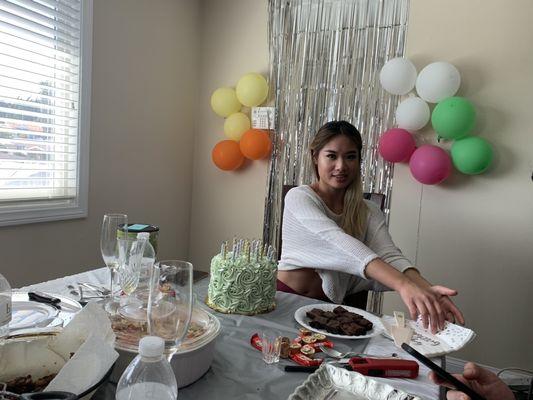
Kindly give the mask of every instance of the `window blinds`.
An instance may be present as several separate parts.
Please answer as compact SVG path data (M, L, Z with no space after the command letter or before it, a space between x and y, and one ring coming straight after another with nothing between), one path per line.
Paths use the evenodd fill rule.
M71 199L77 197L79 182L79 139L80 66L81 0L0 0L0 204L32 200Z

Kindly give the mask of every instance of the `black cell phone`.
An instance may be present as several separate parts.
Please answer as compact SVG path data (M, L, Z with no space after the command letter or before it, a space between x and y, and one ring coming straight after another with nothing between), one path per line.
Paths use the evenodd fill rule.
M473 400L487 400L481 396L468 386L463 383L439 366L426 357L410 346L406 343L403 343L401 346L404 350L433 371L434 371L439 378L451 384L458 390L466 394Z

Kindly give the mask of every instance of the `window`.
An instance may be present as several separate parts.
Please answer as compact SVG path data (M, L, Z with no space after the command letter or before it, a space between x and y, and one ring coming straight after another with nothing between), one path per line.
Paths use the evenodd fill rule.
M92 0L0 0L0 225L7 225L83 217L87 215L89 123L90 115L90 96L92 13Z

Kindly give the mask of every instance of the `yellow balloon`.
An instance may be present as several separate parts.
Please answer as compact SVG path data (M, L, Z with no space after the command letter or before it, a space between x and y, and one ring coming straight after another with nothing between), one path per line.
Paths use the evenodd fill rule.
M225 120L224 125L224 132L228 138L236 141L240 140L243 133L250 129L251 125L250 120L244 113L239 112L231 115Z
M222 87L224 88L219 88L214 91L211 97L211 106L214 112L218 115L222 117L227 117L232 114L237 112L241 109L241 105L238 100L234 89L227 87Z
M258 106L266 100L268 93L268 85L266 79L262 75L255 73L249 73L240 78L236 87L236 92L238 100L244 105L250 107Z

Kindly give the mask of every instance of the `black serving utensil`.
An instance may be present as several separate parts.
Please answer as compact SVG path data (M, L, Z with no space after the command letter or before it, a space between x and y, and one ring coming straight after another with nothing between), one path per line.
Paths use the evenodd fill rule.
M51 305L55 307L60 307L61 300L58 298L53 297L41 292L33 291L32 292L28 292L28 296L29 300L42 303Z
M41 302L39 303L47 304L59 310L70 310L74 307L66 303L61 301L61 299L54 297L42 292L37 291L28 292L28 297L30 301ZM78 311L78 310L74 308L74 311Z
M27 393L21 395L20 399L23 400L77 400L78 396L74 393L58 391L49 391L51 392Z

